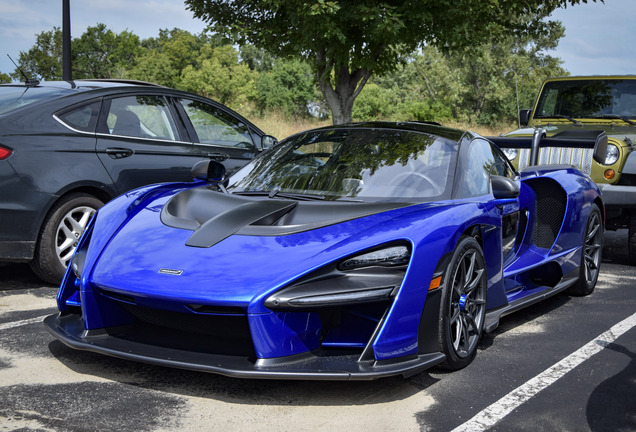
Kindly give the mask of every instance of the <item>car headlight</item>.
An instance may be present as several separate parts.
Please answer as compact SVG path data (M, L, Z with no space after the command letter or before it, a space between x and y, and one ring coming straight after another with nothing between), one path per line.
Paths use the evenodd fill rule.
M502 150L505 155L509 160L510 161L514 160L517 156L519 152L518 149L514 148L504 148L506 149L502 149Z
M375 266L386 266L403 265L407 263L410 257L410 251L408 247L400 245L385 248L355 256L344 261L340 264L339 268L343 270L348 270L356 268Z
M318 308L336 307L378 302L390 301L396 294L403 280L411 253L410 245L393 243L380 248L371 250L345 258L339 262L333 263L319 269L269 296L265 301L265 306L271 310L280 311L293 311L314 310Z
M620 153L619 149L616 145L612 144L608 144L607 146L607 150L605 159L604 164L607 165L611 165L615 163L616 163L619 158Z

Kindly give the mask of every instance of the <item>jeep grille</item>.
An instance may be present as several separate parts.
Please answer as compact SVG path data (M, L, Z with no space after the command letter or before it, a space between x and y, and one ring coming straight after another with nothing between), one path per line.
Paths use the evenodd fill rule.
M564 147L542 147L539 153L539 165L546 165L563 164L572 165L578 168L583 172L589 175L591 171L593 156L593 149L568 148ZM519 149L519 170L522 170L528 166L530 155L530 149Z

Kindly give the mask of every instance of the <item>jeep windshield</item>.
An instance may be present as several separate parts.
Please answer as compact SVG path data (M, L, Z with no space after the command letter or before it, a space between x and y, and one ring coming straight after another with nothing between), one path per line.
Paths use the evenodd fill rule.
M584 80L550 81L545 84L538 103L534 118L540 118L619 119L631 124L631 119L636 119L636 80L624 79L588 79Z
M367 129L363 128L347 129L342 128L302 133L289 138L273 149L256 158L231 177L227 188L230 193L241 195L258 195L289 198L372 202L377 201L435 201L449 198L457 155L457 143L451 140L423 133L399 130Z

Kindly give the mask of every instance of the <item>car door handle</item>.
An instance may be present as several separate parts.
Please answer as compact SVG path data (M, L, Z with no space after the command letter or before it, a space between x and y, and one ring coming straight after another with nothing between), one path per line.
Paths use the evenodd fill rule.
M213 160L220 162L224 161L229 158L229 155L225 153L219 152L205 152L204 151L203 156L208 157Z
M132 149L124 148L107 148L105 151L110 157L114 159L118 159L128 157L134 154L134 152Z

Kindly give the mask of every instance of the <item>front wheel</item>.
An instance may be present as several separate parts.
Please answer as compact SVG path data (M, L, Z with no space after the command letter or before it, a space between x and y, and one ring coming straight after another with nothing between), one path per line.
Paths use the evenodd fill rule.
M55 204L45 219L38 240L33 260L30 264L31 269L40 279L53 284L60 284L67 266L75 250L80 237L94 213L102 206L103 202L91 195L80 193L73 193L63 198Z
M579 277L576 283L569 288L567 292L571 295L580 296L588 295L592 293L597 282L600 270L604 231L602 217L599 207L593 203L587 221L585 234L582 246L582 255L579 270Z
M442 294L439 327L439 342L441 351L446 355L446 361L439 366L447 369L454 370L460 369L471 363L475 356L485 320L487 289L487 278L485 261L482 250L478 242L473 237L462 237L459 242L452 256L444 275L444 286Z

